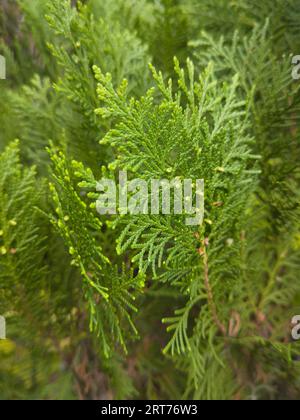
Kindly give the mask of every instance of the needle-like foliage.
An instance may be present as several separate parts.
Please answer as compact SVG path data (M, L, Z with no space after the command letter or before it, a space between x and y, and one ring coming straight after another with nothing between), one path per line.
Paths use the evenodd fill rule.
M50 0L2 0L0 7L0 54L5 57L7 79L0 82L0 315L6 318L7 340L0 340L0 398L43 399L236 399L300 399L299 368L300 344L291 337L291 319L300 312L300 191L299 80L295 80L292 56L300 54L299 31L299 0ZM187 214L155 214L143 207L143 214L123 214L121 206L115 215L98 212L100 179L118 180L120 171L127 172L128 183L136 178L150 186L153 180L176 182L204 180L204 223L189 226ZM175 201L175 192L171 190L171 202Z

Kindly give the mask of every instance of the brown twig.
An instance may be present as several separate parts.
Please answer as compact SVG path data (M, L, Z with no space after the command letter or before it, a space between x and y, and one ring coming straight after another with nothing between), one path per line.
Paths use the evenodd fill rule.
M208 257L206 248L208 245L208 241L207 238L204 242L204 246L202 250L204 262L204 274L205 288L206 288L209 307L215 323L222 334L222 335L226 336L227 334L227 330L223 323L220 320L218 316L217 309L214 300L213 292L209 279L209 274Z

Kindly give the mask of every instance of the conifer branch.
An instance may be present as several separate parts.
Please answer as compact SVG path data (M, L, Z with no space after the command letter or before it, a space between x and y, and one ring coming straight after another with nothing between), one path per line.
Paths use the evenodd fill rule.
M227 335L227 330L224 324L220 321L215 301L214 302L214 297L212 287L210 283L209 276L209 266L207 249L208 243L208 239L205 239L203 243L203 251L204 273L204 277L205 287L207 294L208 303L212 316L213 319L217 327L224 337L225 336Z

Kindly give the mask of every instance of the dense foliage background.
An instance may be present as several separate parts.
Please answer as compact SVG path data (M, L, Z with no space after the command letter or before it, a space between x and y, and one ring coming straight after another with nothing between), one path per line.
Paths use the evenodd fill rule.
M299 80L293 80L291 57L300 53L299 23L300 1L295 0L91 0L80 2L64 0L0 0L0 54L6 58L7 79L0 82L0 311L7 321L7 340L0 341L0 399L299 399L300 395L300 344L291 340L291 318L300 312L300 255L299 204L300 184ZM132 176L148 180L152 178L205 178L205 222L200 228L186 226L183 217L148 216L138 217L99 216L95 210L96 182L103 176L112 177L121 169L127 169Z

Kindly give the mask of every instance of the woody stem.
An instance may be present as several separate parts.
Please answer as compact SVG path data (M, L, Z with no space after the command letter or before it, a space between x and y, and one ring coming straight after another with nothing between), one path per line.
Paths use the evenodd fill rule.
M213 292L209 279L208 254L207 256L207 253L206 246L204 246L204 274L205 288L206 288L209 307L214 321L216 325L222 334L222 335L226 336L227 335L227 331L225 326L224 325L220 320L218 316L217 309L214 300Z

